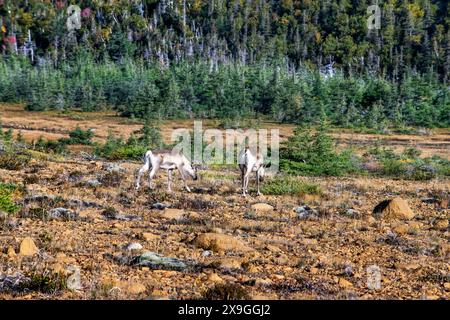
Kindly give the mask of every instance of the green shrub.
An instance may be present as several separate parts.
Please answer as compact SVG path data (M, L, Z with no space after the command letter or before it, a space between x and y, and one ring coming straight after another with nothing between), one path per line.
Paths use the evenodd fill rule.
M67 289L67 279L61 274L53 274L49 272L35 272L30 275L30 280L20 285L22 290L28 290L40 292L50 294Z
M35 144L34 142L34 148L37 150L44 152L50 152L58 154L61 154L67 152L67 148L66 143L60 140L57 141L53 140L46 140L41 136Z
M326 126L321 125L315 133L311 130L306 130L300 127L296 128L293 135L282 146L280 154L280 165L281 171L291 174L298 175L319 175L340 176L344 174L357 171L359 167L359 159L353 154L351 150L346 150L342 152L336 151L332 137L327 132Z
M414 159L419 158L422 152L418 149L413 147L409 147L405 149L403 153L403 157L407 158L408 159Z
M84 130L82 130L78 125L75 130L71 131L69 134L69 138L63 138L58 141L62 142L60 143L71 144L92 145L92 139L94 135L92 129Z
M429 180L439 176L450 176L450 161L436 156L425 158L420 158L421 151L415 148L407 148L400 154L395 153L393 149L378 146L369 150L367 155L373 157L380 163L381 167L379 174L387 176L411 180Z
M440 157L440 156L435 155L431 157L424 160L429 161L435 166L437 171L437 175L440 176L450 177L450 160L445 159Z
M17 190L17 186L16 186L12 184L6 184L0 183L0 211L2 211L11 214L16 213L20 208L20 206L15 203L12 199L13 194Z
M406 171L406 168L405 163L401 162L401 160L393 158L387 158L379 160L381 165L382 165L382 172L379 172L383 175L398 177L404 175Z
M406 178L410 180L423 181L430 180L436 177L437 175L437 171L435 167L429 164L426 164L421 161L417 161L411 165L406 168L405 177Z
M3 138L6 142L11 142L13 139L13 130L14 129L10 128L5 132L4 131Z
M126 143L122 137L116 137L110 132L105 143L96 147L95 153L100 156L110 160L117 160L128 159L141 160L146 151L153 148L160 148L164 146L161 133L158 127L154 123L149 120L146 120L141 130L131 134Z
M285 177L281 178L268 179L262 184L261 189L261 193L269 195L284 195L313 194L321 194L322 192L320 186L315 184L304 182L298 179L291 177Z

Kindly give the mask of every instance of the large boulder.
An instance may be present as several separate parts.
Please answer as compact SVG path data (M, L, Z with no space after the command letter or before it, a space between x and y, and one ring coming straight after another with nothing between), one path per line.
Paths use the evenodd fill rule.
M397 197L390 200L385 200L380 203L374 208L373 213L379 215L383 218L388 219L403 219L408 220L413 219L415 215L405 200L399 197Z
M245 252L254 250L248 246L242 241L232 236L226 235L224 234L210 233L199 234L192 242L196 247L202 248L206 250L218 251L222 251Z
M170 270L184 270L187 266L185 262L179 259L170 257L166 257L153 252L148 251L139 256L134 257L131 262L132 265L148 267L153 269Z

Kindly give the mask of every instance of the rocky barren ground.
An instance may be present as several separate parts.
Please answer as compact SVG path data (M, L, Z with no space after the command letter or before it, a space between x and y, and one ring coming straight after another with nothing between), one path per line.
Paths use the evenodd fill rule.
M134 178L141 163L92 161L78 157L76 147L73 155L67 158L36 153L30 165L20 170L0 170L0 185L14 184L13 200L20 206L15 214L0 213L0 299L188 299L221 298L284 299L448 299L450 295L449 234L449 204L450 180L440 178L422 182L368 177L315 178L299 177L294 179L320 185L321 194L271 195L242 197L237 169L202 169L198 181L188 181L193 193L182 192L182 184L175 174L174 193L166 192L166 172L160 172L155 182L158 188L150 191L146 180L141 191L134 190ZM103 142L110 131L127 136L142 126L108 113L82 113L28 112L20 105L0 104L3 127L20 131L28 142L42 136L51 140L67 136L67 132L79 125L84 129L94 127L95 141ZM375 135L336 130L333 134L339 145L351 145L361 152L376 144L397 148L416 147L427 156L438 155L449 158L449 130L439 129L433 133L405 135ZM192 126L192 121L173 121L162 125L162 133L167 142L173 129ZM292 134L293 126L277 125L283 140ZM372 271L379 270L380 282L377 286L378 273ZM272 128L275 124L267 123L265 127ZM204 126L215 127L211 121ZM389 204L383 201L397 199Z
M297 178L321 185L322 195L270 196L256 196L254 191L247 199L240 195L237 170L202 170L198 182L189 181L193 193L183 192L177 176L173 194L166 192L166 173L160 172L156 180L157 189L149 190L146 180L143 189L135 192L133 185L138 163L110 163L72 158L33 160L28 168L18 171L0 170L1 182L23 185L13 196L22 206L18 214L2 216L0 234L0 299L204 299L217 284L240 284L238 295L256 299L446 299L450 297L449 233L448 179L420 182L359 177L349 178ZM377 266L381 274L380 288L369 288L367 267ZM381 201L400 197L406 201L394 204L374 213L374 209Z

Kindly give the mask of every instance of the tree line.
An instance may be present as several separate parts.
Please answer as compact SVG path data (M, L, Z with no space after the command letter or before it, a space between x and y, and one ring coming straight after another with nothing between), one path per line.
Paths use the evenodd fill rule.
M80 108L87 111L112 108L125 116L162 118L221 118L264 117L284 122L309 123L325 119L336 125L382 128L391 125L448 126L450 119L448 76L450 64L449 6L447 2L434 0L393 0L379 1L381 12L381 29L373 30L367 28L367 8L373 1L333 0L231 0L141 0L125 1L1 0L0 8L0 101L24 101L31 110ZM72 3L80 6L81 28L68 33L66 22L68 18L67 9Z

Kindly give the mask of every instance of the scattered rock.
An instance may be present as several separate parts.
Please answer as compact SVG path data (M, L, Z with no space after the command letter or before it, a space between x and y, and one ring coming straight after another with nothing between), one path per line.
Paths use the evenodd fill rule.
M132 243L127 246L126 245L126 250L129 251L138 251L143 249L143 246L139 243Z
M274 207L268 204L264 203L255 203L257 204L253 204L251 207L253 210L262 212L273 211L274 209Z
M104 163L102 166L102 170L104 170L108 172L108 173L115 172L121 173L125 171L119 164L115 163Z
M6 291L9 290L13 291L18 289L21 288L22 284L29 283L30 279L19 272L14 273L16 274L8 275L4 274L0 274L0 292Z
M159 202L157 203L152 204L152 209L164 210L165 209L170 207L170 204L160 203Z
M104 210L102 213L102 214L106 219L110 220L129 221L138 221L142 219L140 216L132 215L127 215L118 213L116 210L108 209L110 210Z
M26 239L23 239L20 245L20 250L19 252L21 256L32 256L38 253L39 251L32 238L28 237L24 238Z
M95 202L81 200L79 199L70 199L66 201L65 201L67 206L81 208L100 208L103 206Z
M318 211L309 207L310 206L301 206L294 209L294 212L297 213L297 218L301 220L314 220L318 219Z
M184 262L176 258L171 258L165 257L153 252L146 252L141 255L133 258L131 265L150 267L149 268L155 269L178 270L183 270L188 266Z
M213 233L205 233L198 236L194 239L192 243L196 246L202 248L206 250L218 251L222 251L245 252L254 250L245 244L245 243L238 239L229 235Z
M349 209L345 211L346 216L347 216L351 218L355 218L359 216L359 212L357 210L353 209Z
M384 218L389 219L404 219L409 220L414 218L415 214L410 208L405 200L399 197L397 197L390 200L385 200L380 203L374 208L373 213L379 215L380 215Z
M90 179L85 182L85 184L89 187L93 187L93 188L101 186L103 184L97 179Z
M28 204L32 202L36 202L40 203L47 202L52 202L56 201L56 197L52 195L48 195L44 194L42 195L35 195L27 197L23 200L24 204Z
M76 291L76 290L80 290L82 289L81 282L81 274L80 269L78 266L72 265L67 268L67 272L71 275L66 279L67 287L68 289Z
M121 221L138 221L142 220L142 218L138 216L134 215L127 215L120 214L116 215L115 219Z
M66 221L75 220L78 218L78 214L75 212L71 210L64 208L60 207L62 208L55 208L48 211L49 218L51 219L62 220Z
M202 252L202 257L207 257L212 255L212 251L208 250L206 250Z
M339 278L339 279L338 283L340 287L344 288L348 288L353 287L353 284L347 280L343 278Z

